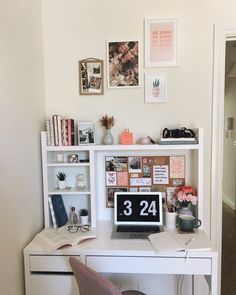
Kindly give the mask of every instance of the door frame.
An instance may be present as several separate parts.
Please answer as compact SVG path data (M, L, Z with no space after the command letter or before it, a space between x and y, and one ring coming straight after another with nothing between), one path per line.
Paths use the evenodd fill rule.
M222 194L223 190L222 186L223 184L223 147L224 125L224 110L225 88L225 55L226 41L236 40L236 27L232 26L222 27L215 25L214 28L214 51L213 74L213 90L212 113L212 148L211 171L211 237L212 241L219 253L219 261L218 265L219 273L219 283L220 281L221 275L222 234L222 204L223 198ZM220 295L220 287L218 292Z

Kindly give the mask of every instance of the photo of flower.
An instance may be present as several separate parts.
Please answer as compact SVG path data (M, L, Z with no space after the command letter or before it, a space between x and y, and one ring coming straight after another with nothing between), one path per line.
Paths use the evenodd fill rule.
M139 87L139 41L121 41L119 42L108 42L108 50L107 48L108 56L108 88L127 87Z

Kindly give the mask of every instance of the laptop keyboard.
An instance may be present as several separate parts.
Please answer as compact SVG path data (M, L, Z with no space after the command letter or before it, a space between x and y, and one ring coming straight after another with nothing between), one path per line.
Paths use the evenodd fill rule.
M156 233L160 232L160 228L157 226L141 226L125 225L118 225L117 228L117 232L121 232L142 233Z

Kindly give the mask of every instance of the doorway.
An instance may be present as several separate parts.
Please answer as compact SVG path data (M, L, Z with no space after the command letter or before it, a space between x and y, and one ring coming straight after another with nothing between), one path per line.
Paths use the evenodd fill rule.
M212 222L211 223L211 237L212 241L219 253L218 274L220 283L221 275L222 242L222 218L223 184L223 170L224 166L223 155L223 151L225 131L225 122L224 118L225 102L225 77L226 69L225 71L226 61L226 43L229 41L236 41L236 28L226 27L219 27L215 26L214 43L214 49L213 94L212 123L212 150L211 195L211 220L218 220L217 224ZM218 295L221 294L219 285Z

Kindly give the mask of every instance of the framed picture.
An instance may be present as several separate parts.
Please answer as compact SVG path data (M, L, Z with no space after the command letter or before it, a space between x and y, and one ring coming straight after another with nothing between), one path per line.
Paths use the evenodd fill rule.
M82 122L78 122L78 141L79 145L90 145L95 143L95 135L94 124L91 122L84 122L80 121Z
M146 18L145 21L145 67L160 67L177 66L177 50L178 22L177 18L175 19L160 19Z
M148 73L146 73L145 76L145 102L148 103L163 102L167 102L167 81L166 74Z
M99 59L91 58L87 58L89 59L84 59L80 61L79 62L79 91L80 95L101 95L104 93L104 89L103 68L103 61Z
M140 83L139 76L139 41L116 41L114 42L107 42L107 62L108 70L107 68L108 78L108 88L121 88L128 87L130 88L139 87Z

